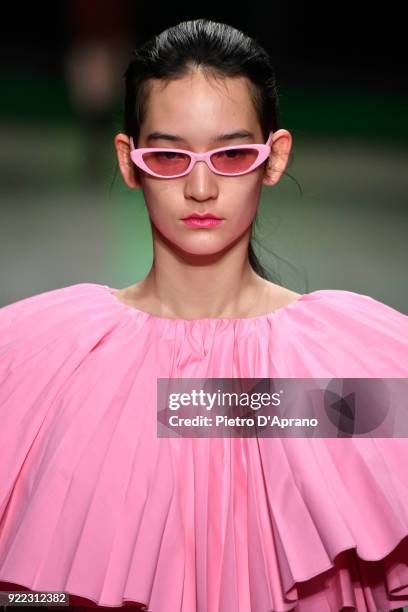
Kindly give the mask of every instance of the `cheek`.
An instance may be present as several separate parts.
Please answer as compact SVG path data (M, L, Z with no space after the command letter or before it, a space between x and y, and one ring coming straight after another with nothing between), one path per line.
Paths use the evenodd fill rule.
M229 199L228 204L225 208L225 215L231 227L243 229L252 223L252 222L257 210L259 202L259 188L255 185L243 185L233 193Z
M198 232L186 228L183 222L179 220L185 212L192 209L194 204L191 200L185 203L183 194L178 188L176 192L171 184L161 184L159 191L156 184L152 190L148 185L144 185L144 197L149 216L153 224L164 236L177 243L186 241L190 243L193 241L200 244L204 244L235 239L251 225L258 207L261 187L258 181L243 180L232 185L219 185L218 198L208 202L208 209L216 211L226 219L219 231L213 231ZM198 207L204 208L202 201Z
M171 189L149 189L146 185L143 191L145 203L150 219L156 226L161 228L163 224L168 224L171 218L174 223L174 212L175 206L171 204L176 200L174 193Z

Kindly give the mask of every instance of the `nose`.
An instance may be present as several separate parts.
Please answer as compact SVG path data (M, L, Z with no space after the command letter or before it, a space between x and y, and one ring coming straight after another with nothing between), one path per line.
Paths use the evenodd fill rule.
M196 162L195 166L185 178L185 194L186 198L190 198L198 200L206 200L217 197L218 193L218 184L216 176L203 160L201 160Z

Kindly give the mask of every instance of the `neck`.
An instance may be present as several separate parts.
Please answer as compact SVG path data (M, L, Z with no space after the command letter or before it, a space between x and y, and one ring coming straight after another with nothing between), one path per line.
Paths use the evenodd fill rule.
M212 318L236 318L244 317L255 308L261 291L266 290L267 281L256 274L250 265L247 254L249 235L246 240L241 239L225 252L209 256L195 255L174 251L174 245L170 250L164 242L154 240L154 255L153 264L148 274L137 286L138 299L151 302L149 308L166 317L187 319Z

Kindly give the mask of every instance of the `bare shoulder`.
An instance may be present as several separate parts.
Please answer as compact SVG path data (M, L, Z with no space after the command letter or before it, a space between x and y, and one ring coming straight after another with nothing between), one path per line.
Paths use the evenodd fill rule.
M114 292L115 297L116 297L121 301L126 303L127 300L129 296L129 287L124 287L126 288L118 289Z
M270 281L266 281L266 298L267 302L266 306L271 310L287 306L295 302L300 298L302 294L296 292L282 286L276 284Z
M127 289L129 288L121 288L123 289L118 289L113 292L114 296L120 301L126 304L128 304L127 295Z
M136 287L138 283L135 283L135 284L119 289L115 291L115 296L121 301L127 304L130 304L134 299L137 291L137 287Z
M142 280L131 285L116 291L115 295L119 301L121 301L129 306L132 306L136 308L153 309L154 311L155 305L154 300L148 296L144 290Z

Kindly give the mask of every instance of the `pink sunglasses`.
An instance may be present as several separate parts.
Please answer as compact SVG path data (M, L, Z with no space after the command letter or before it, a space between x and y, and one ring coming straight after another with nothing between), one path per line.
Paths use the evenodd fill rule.
M204 161L214 173L227 176L237 176L250 172L267 159L270 154L273 131L271 131L266 144L246 144L219 148L202 153L197 153L187 150L164 148L135 148L133 138L130 137L131 148L130 156L134 164L151 175L161 178L175 178L188 174L198 161Z

